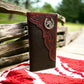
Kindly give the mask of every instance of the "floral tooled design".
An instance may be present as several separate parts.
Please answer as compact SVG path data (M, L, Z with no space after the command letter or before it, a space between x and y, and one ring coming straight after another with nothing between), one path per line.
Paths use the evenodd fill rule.
M43 36L45 45L48 49L49 51L49 55L51 59L55 61L56 57L56 25L54 23L56 22L53 22L57 19L56 18L55 16L51 16L43 15L44 14L40 15L36 14L37 15L33 14L35 15L31 14L30 13L28 20L38 26L43 32Z

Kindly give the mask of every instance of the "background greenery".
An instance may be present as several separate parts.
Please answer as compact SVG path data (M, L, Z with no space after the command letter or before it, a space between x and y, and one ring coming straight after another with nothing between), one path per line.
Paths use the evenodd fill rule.
M13 4L15 4L27 9L31 11L32 12L38 12L53 13L59 13L59 14L64 16L65 17L67 22L66 23L65 25L67 26L69 31L74 31L78 30L84 26L84 2L83 4L82 0L62 0L62 3L57 6L54 8L53 8L51 4L47 3L43 3L45 4L41 7L38 6L38 3L42 0L32 0L34 1L30 0L5 0L3 1L9 2ZM27 21L27 20L26 16L11 14L0 13L0 24L8 24L20 22ZM32 6L35 5L37 6Z
M84 23L84 5L83 0L62 0L62 3L58 6L57 11L57 12L67 18L65 19L69 22L79 22Z
M0 13L0 24L7 24L16 23L20 22L27 21L27 20L26 16L18 15L14 14L12 19L10 20L8 19L10 14Z
M8 20L9 14L0 13L0 18L1 16L0 23L1 24L9 24L21 22L27 21L27 20L26 16L18 15L14 14L13 17L14 18L10 21ZM84 24L80 24L68 22L65 23L65 24L68 28L69 33L70 32L74 31L79 30L83 27L84 27ZM58 25L61 25L59 22Z

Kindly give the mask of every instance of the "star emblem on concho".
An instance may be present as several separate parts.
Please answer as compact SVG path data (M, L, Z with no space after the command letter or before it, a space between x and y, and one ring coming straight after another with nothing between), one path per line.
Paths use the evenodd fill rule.
M44 24L45 28L50 29L52 29L54 26L54 22L53 18L46 18Z

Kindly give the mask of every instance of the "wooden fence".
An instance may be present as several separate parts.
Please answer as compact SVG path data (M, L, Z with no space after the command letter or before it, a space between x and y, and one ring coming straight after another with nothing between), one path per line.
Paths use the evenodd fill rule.
M4 67L9 65L21 62L29 59L29 51L28 53L29 49L29 44L28 33L28 29L27 22L21 22L23 23L11 24L0 24L0 67ZM65 45L66 41L66 36L67 28L64 26L58 26L57 31L57 47L61 47Z

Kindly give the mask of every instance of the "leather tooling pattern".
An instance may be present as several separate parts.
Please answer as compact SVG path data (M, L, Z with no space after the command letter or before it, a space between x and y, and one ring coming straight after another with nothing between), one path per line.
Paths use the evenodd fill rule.
M49 54L50 58L54 61L56 60L56 39L57 27L57 23L56 25L57 21L57 15L55 14L50 14L52 15L48 14L40 14L39 16L39 13L34 14L36 13L33 14L33 13L30 14L28 14L29 16L28 20L34 24L38 27L43 31L43 36L45 45L48 49L49 50Z

